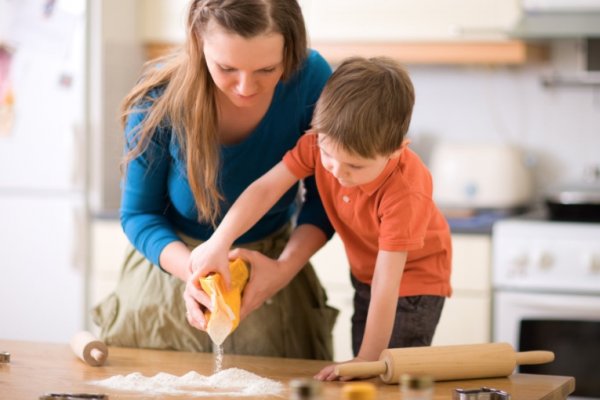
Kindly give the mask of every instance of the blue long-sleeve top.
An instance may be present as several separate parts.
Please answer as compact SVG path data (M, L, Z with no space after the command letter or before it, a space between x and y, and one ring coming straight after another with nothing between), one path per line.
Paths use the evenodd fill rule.
M122 184L122 195L120 213L122 227L130 242L155 265L159 265L160 252L171 242L180 240L177 231L201 240L207 240L214 231L210 223L199 223L197 209L187 178L185 161L181 159L180 143L170 127L160 126L156 131L147 149L128 164ZM326 81L331 74L331 68L319 53L311 50L302 67L288 80L277 84L271 104L266 114L255 130L241 143L220 147L221 162L218 183L224 197L221 203L223 216L245 188L275 165L309 127L314 107ZM297 187L289 190L259 222L237 240L236 244L246 243L259 240L276 231L289 221L295 211ZM298 216L298 225L307 223L317 226L328 236L334 233L322 207L313 178L304 181L306 188L305 201ZM131 113L125 126L126 152L134 145L133 133L135 128L146 116L141 106L138 112Z

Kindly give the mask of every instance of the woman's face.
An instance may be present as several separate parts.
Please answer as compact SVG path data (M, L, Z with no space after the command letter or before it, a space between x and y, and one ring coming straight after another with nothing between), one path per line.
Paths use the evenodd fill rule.
M283 57L284 39L282 35L277 33L264 34L251 38L246 38L226 31L216 23L210 23L203 37L203 49L209 72L221 94L234 105L241 108L249 107L266 102L270 102L276 85L279 81L283 73Z

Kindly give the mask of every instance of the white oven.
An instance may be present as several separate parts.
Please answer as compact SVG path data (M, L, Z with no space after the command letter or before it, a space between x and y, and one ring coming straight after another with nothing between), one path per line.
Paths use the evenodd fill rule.
M577 381L573 399L600 399L600 224L573 223L537 220L516 219L496 222L493 232L493 337L494 341L509 342L519 351L536 350L552 350L555 354L555 361L548 364L520 367L519 372L574 376Z

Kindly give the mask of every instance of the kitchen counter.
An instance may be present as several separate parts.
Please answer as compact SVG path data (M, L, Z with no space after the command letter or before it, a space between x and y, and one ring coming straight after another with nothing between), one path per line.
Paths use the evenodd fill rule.
M28 399L37 399L40 395L48 393L105 393L112 399L171 398L175 399L184 397L159 395L155 396L131 392L121 392L92 385L87 381L105 379L113 375L137 372L150 376L163 372L181 376L192 370L207 376L214 373L214 355L209 353L193 353L110 347L107 363L101 367L92 367L85 364L72 353L68 345L18 341L0 340L0 352L9 352L12 356L9 364L0 364L0 397L13 400ZM434 399L438 400L451 399L454 388L474 389L485 386L510 392L513 400L554 400L565 399L575 389L575 382L573 377L514 374L506 378L501 378L443 382L436 382ZM295 378L310 377L329 363L324 361L226 355L223 359L223 368L240 368L261 376L282 382L286 385L282 396L269 396L273 398L289 398L288 382ZM377 379L371 379L377 386L379 400L400 398L397 385L385 385ZM343 382L329 382L323 384L323 399L340 399Z

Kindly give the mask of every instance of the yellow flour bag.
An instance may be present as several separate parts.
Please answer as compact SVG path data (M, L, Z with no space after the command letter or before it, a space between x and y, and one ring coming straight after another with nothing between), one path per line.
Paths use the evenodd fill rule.
M230 290L225 289L222 276L217 273L199 279L202 289L210 296L213 307L213 312L206 311L205 315L208 322L207 327L207 332L215 344L221 345L228 335L236 329L239 324L240 320L241 294L249 278L249 270L247 264L240 258L230 262L229 267L231 278Z

